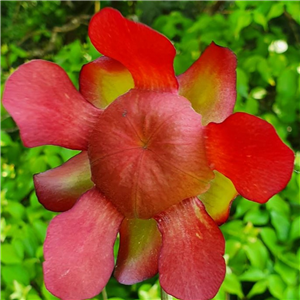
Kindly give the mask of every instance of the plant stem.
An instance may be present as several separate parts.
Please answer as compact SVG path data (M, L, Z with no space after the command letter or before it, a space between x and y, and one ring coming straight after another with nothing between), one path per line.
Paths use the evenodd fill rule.
M173 297L169 295L161 288L161 300L173 300Z
M102 293L102 296L103 300L107 300L108 299L106 289L104 286L104 290L103 288L101 295Z

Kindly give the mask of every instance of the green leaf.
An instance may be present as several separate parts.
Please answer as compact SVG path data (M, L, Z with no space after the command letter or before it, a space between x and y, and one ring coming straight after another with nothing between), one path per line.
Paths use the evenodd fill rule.
M16 219L20 220L23 219L25 211L25 209L23 205L17 202L12 201L8 201L6 206L4 210L5 211L9 213L10 215Z
M234 216L235 218L239 218L241 217L252 208L254 203L244 198L241 198L236 202L237 204L236 210Z
M287 11L298 24L300 24L300 6L298 2L299 1L292 2L288 1L284 4L286 5L286 9Z
M30 280L29 277L27 270L21 265L10 265L8 266L2 266L2 270L1 271L3 279L6 284L11 285L13 284L13 281L16 281L21 283L25 285L28 285Z
M260 280L265 279L268 275L267 273L258 268L250 266L250 268L243 273L243 274L239 276L239 280L241 281L245 281L256 282Z
M286 202L278 195L274 195L266 204L266 208L270 211L276 211L288 217L290 213L290 208L287 202Z
M34 159L30 162L30 169L33 174L40 173L46 171L48 169L47 166L45 159L45 156L40 156Z
M251 289L247 296L249 298L253 297L255 295L261 294L265 292L268 286L268 280L264 279L255 283Z
M262 269L264 269L269 258L269 255L267 250L263 243L258 239L249 239L249 240L248 244L244 245L243 247L249 260L250 260L252 266Z
M272 70L268 63L268 61L264 58L263 58L258 62L257 67L257 69L261 76L265 81L267 83L273 86L275 85L275 82L273 77L272 74L271 70Z
M227 292L238 296L241 298L243 298L244 297L242 289L241 284L237 276L233 273L227 273L224 281L222 285L222 288Z
M236 73L237 71L237 92L242 96L246 98L248 95L248 90L249 86L248 81L249 80L246 74L241 68L237 68Z
M288 237L290 228L290 222L288 218L283 214L276 211L271 211L270 214L271 218L271 222L275 229L276 230L279 241L286 241Z
M281 261L279 260L278 259L275 263L274 268L275 271L280 275L284 282L288 285L295 285L297 281L297 279L298 271L292 268Z
M270 293L276 298L280 299L284 299L284 291L286 287L285 283L283 281L279 275L275 274L272 274L268 276L269 288Z
M5 147L10 146L13 144L11 137L5 132L1 130L1 147Z
M278 258L283 262L289 266L299 271L300 271L300 267L298 258L295 253L291 252L287 252L285 253L280 253L280 255L278 255Z
M289 238L292 241L300 238L300 216L297 216L293 221L291 226Z
M279 255L279 253L283 251L284 247L281 246L277 244L278 240L275 232L272 228L266 227L264 228L262 228L260 233L263 241L267 246L270 251L275 255Z
M242 246L241 242L234 240L227 240L225 244L225 253L229 255L229 259L235 257L235 256L239 250L240 250Z
M270 11L268 12L267 19L269 20L273 18L275 18L281 16L284 12L284 4L282 3L274 3L271 7Z
M51 168L55 168L61 165L62 163L61 159L56 155L47 155L45 158L45 159L47 163Z
M297 286L289 286L289 288L288 286L284 292L283 298L281 299L288 300L294 300L299 299L299 287Z
M46 224L43 222L39 220L37 220L32 223L34 224L32 224L35 231L41 243L43 243L45 239L46 235L47 228L47 224Z
M257 10L253 12L253 18L255 22L263 27L265 31L267 30L268 26L267 20L264 14Z
M251 12L247 11L235 11L231 16L232 26L233 24L234 30L234 35L237 39L238 38L241 30L246 27L250 25L252 21L252 17Z
M14 246L10 244L3 244L1 248L1 261L6 264L16 264L21 263L23 258L22 253L19 252L21 251L16 250Z
M289 98L294 97L297 91L298 83L298 76L296 72L296 71L288 69L287 69L282 72L278 78L276 89L278 94L282 94L287 98Z
M268 223L269 219L269 215L267 211L256 208L257 209L255 209L248 211L244 217L244 221L253 223L255 225L264 225Z

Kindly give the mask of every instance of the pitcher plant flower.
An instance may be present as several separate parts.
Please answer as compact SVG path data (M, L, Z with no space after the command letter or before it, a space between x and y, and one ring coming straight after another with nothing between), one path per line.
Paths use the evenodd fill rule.
M34 60L19 67L7 81L2 102L20 129L21 138L25 146L56 145L81 152L59 167L34 176L35 189L39 200L46 209L62 213L51 220L44 245L44 259L43 268L46 287L53 294L63 300L78 300L90 298L100 293L107 283L112 273L121 284L134 284L158 274L161 286L168 293L180 299L188 300L211 299L216 295L225 275L224 249L225 241L218 226L227 220L231 203L238 194L252 201L264 203L287 185L293 170L294 154L280 139L272 126L260 118L244 113L233 113L236 96L236 57L230 50L211 43L201 56L185 73L176 78L173 67L175 49L168 39L145 25L128 20L114 9L104 8L93 17L89 26L89 36L94 46L103 56L83 66L80 75L80 91L76 90L62 68L50 61ZM120 244L116 265L114 266L113 246L119 232Z

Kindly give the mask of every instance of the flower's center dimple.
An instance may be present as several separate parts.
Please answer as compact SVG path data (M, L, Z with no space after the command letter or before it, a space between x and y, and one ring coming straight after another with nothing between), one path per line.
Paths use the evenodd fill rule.
M160 93L136 90L131 91L115 100L104 112L100 117L91 136L89 146L89 157L91 164L92 178L98 189L127 217L150 218L171 206L185 199L200 194L209 188L209 181L213 178L213 174L207 164L203 138L203 128L201 124L201 116L192 109L189 101L178 95L167 93Z

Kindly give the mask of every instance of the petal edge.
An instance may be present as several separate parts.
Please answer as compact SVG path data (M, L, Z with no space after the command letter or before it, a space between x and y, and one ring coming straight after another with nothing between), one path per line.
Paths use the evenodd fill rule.
M122 63L131 73L134 79L136 88L151 90L156 90L172 92L177 92L178 88L178 84L173 67L173 62L176 52L173 46L167 38L145 25L131 21L123 17L117 10L109 8L105 8L93 16L89 26L89 35L92 42L96 49L101 53Z
M218 171L230 179L233 183L237 191L244 197L255 202L264 203L284 188L290 180L294 165L294 152L282 142L276 132L273 126L260 118L244 113L235 113L219 124L211 123L206 127L206 145L207 155L211 168Z

